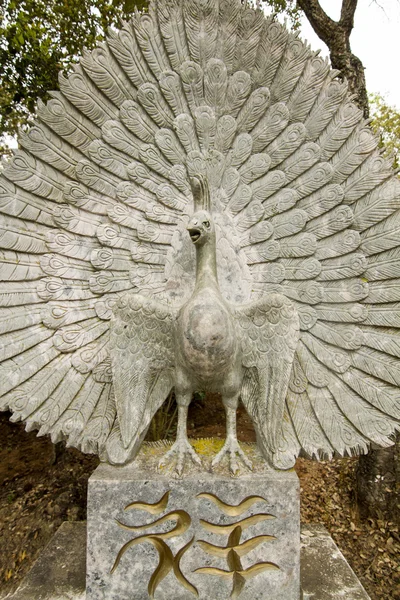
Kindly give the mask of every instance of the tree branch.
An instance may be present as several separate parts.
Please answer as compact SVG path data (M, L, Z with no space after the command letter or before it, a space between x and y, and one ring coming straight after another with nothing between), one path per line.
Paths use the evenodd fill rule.
M358 4L358 0L342 0L341 16L339 21L335 21L328 16L321 7L319 0L297 0L297 5L305 14L315 32L324 43L328 46L330 53L331 64L333 68L339 70L348 81L350 92L355 95L355 101L359 107L363 110L364 115L367 119L369 111L365 80L364 68L360 60L351 52L350 41L350 35L354 25L354 15Z
M342 4L340 21L339 22L342 27L344 27L349 36L354 26L354 15L358 4L358 0L343 0Z
M336 22L327 15L320 5L318 0L297 0L297 5L302 9L315 32L319 36L322 41L328 45L327 41L334 33ZM345 2L350 0L344 0Z

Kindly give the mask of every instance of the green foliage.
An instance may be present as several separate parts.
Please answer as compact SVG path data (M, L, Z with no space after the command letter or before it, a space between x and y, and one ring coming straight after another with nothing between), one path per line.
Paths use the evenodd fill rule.
M76 61L83 47L91 48L103 38L108 27L118 24L120 19L127 19L135 9L142 10L147 7L148 0L4 0L0 5L0 79L2 83L0 91L0 143L4 141L6 135L14 136L19 128L24 126L31 121L38 97L47 100L47 91L58 89L58 72L62 70L67 71L72 63Z
M300 25L300 18L302 14L302 10L298 6L296 0L261 0L263 5L267 5L277 14L282 14L289 19L288 25L294 30L299 29Z
M384 97L378 94L369 94L370 110L372 120L371 125L375 132L380 135L380 146L385 149L384 156L393 157L394 167L396 168L400 167L400 111L395 107L388 104Z

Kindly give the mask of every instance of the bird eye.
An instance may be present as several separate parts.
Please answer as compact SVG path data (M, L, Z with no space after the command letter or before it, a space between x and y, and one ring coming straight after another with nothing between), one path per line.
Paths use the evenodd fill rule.
M210 226L210 222L208 221L204 221L203 223L206 228L209 228Z

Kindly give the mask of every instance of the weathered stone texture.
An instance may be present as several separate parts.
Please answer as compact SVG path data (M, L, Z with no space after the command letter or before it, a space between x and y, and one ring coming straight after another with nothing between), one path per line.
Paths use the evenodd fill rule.
M156 549L154 538L173 529L176 523L182 523L182 533L164 540L175 556L194 536L194 542L181 557L180 566L183 575L198 591L200 599L222 600L229 597L233 586L245 585L240 594L240 600L261 600L269 596L277 600L299 600L300 589L299 498L299 484L295 472L283 473L269 470L259 462L259 472L235 478L195 470L183 480L169 477L162 473L150 475L151 467L162 454L162 450L145 446L134 464L122 468L100 465L89 481L87 579L87 600L108 600L109 598L147 600L149 583L160 559L162 565L169 565L166 548ZM196 596L180 582L172 569L155 590L156 600L186 600ZM118 554L126 543L140 536L152 536L153 541L146 537L126 550L114 572L110 573ZM200 541L226 548L230 544L237 556L216 557L213 548ZM221 578L222 572L195 572L196 569L214 568L226 571L236 571L235 577ZM278 566L265 570L259 565L260 572L250 577L251 567L261 563L272 563ZM154 505L163 499L161 509L136 505L124 511L125 506L140 502ZM166 522L154 523L165 515L183 510L185 514L172 515ZM117 520L128 526L146 526L142 529L129 531L118 524ZM211 530L204 522L214 523L217 527ZM243 543L251 544L247 550Z
M371 444L388 447L399 427L400 340L400 180L379 150L379 141L352 100L345 80L293 33L240 0L159 0L108 36L107 42L85 55L69 75L60 77L60 91L38 107L38 121L20 137L20 147L0 178L0 410L9 410L29 427L121 465L136 455L152 417L174 386L181 410L175 458L178 472L188 455L195 459L185 436L185 411L192 391L217 388L227 409L227 447L232 469L246 460L235 440L235 409L240 395L255 425L265 458L277 469L290 468L300 453L316 458L366 452ZM202 207L211 216L192 226L196 240L186 230L193 213L200 214L193 183L203 180L209 189ZM135 316L122 325L123 310L115 308L123 295L139 298ZM216 245L208 253L200 252L201 228L209 222ZM203 290L191 305L190 314L178 314L198 284ZM201 304L204 324L194 336L191 324ZM217 376L223 360L230 366ZM182 372L190 362L194 373Z

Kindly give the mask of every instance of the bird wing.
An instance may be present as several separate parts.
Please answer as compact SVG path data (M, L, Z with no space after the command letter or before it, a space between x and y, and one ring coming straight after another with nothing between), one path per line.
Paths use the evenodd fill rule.
M119 428L109 439L106 450L107 459L113 463L125 462L135 455L155 413L164 401L173 386L174 352L174 332L175 312L168 305L140 295L131 293L123 296L117 302L111 322L109 346L110 350L117 415Z
M254 422L260 446L266 457L271 461L278 446L285 405L286 396L293 363L293 360L299 337L299 319L293 303L284 296L275 293L271 293L258 300L235 308L235 316L238 324L242 350L242 364L246 369L241 392L241 396L243 403Z

